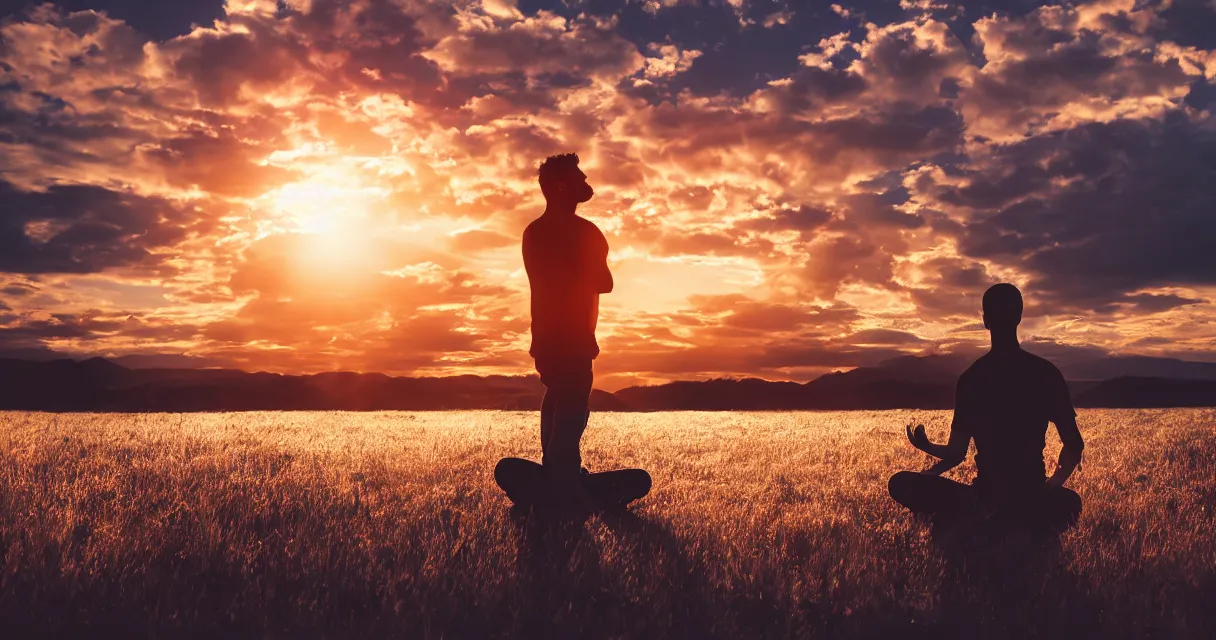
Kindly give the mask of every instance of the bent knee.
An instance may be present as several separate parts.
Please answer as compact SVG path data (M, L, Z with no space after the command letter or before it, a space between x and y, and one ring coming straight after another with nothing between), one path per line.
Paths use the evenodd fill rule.
M890 496L898 501L902 502L901 498L906 497L908 493L917 483L920 478L920 474L908 471L900 471L893 475L888 481L888 492Z
M637 484L637 489L643 496L649 493L653 486L653 481L651 475L647 472L643 471L639 476Z
M494 471L494 475L495 479L500 481L505 478L518 474L522 471L530 467L537 467L536 463L524 459L511 457L507 457L499 460L495 466Z

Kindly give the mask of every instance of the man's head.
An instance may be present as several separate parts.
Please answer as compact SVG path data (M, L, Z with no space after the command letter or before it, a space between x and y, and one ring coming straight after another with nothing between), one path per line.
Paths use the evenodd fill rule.
M595 193L586 180L586 175L578 168L579 158L573 153L549 156L539 167L538 176L540 187L549 204L573 206L590 200Z
M1023 308L1022 296L1016 286L1008 283L1002 283L991 286L985 293L982 302L984 326L991 331L1013 329L1017 327L1021 319Z

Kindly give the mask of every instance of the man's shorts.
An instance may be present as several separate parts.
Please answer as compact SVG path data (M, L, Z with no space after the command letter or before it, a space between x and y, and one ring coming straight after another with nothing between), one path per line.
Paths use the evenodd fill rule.
M568 357L542 357L535 360L535 366L546 388L556 393L564 394L589 396L592 389L593 379L592 359L588 358Z

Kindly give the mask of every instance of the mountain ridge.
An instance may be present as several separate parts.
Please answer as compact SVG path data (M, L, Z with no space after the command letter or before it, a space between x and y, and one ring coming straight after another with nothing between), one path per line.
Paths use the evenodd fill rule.
M105 358L40 360L0 358L0 410L179 412L261 410L429 410L474 409L536 410L545 391L537 376L469 375L442 377L395 377L384 374L338 371L299 375L206 368L128 368ZM720 378L628 387L614 393L593 390L592 409L598 411L742 410L950 409L953 405L954 381L969 362L957 354L898 357L872 366L830 373L805 383L747 378ZM1166 359L1115 358L1111 371L1122 374L1104 380L1068 379L1077 407L1216 406L1216 364ZM1190 375L1175 378L1140 374L1180 369ZM1102 370L1094 363L1070 370L1084 373Z

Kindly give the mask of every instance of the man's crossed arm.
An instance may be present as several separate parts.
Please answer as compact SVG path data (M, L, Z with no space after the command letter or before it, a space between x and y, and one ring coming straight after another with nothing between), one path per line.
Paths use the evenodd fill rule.
M614 284L613 279L605 259L605 261L598 267L595 280L595 284L596 292L600 294L606 294L612 292Z
M614 287L613 278L607 262L609 252L609 248L606 240L600 232L594 256L592 268L593 278L593 282L596 293L603 294L611 293Z

